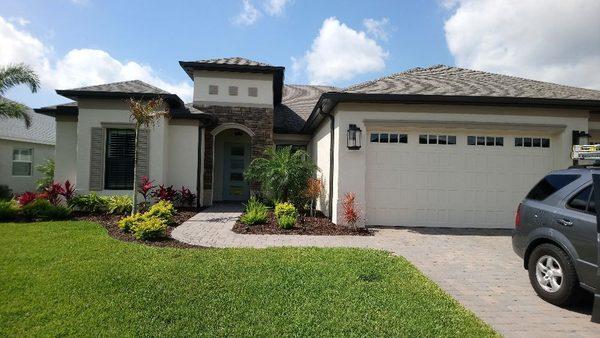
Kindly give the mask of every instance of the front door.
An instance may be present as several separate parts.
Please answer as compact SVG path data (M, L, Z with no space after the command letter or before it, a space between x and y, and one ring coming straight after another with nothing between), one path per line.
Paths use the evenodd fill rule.
M224 143L224 150L223 195L223 200L234 201L243 201L248 199L249 195L249 191L248 186L244 180L243 173L247 166L249 158L249 148L247 144L237 143Z

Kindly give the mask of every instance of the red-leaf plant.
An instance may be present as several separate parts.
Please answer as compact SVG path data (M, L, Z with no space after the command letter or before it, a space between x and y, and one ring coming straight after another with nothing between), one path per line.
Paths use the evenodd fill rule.
M349 225L355 227L357 222L359 221L361 212L356 204L356 195L353 191L345 194L342 201L343 215L344 221Z
M154 180L149 180L148 176L143 176L140 181L140 185L138 189L138 193L140 193L144 199L144 204L147 204L147 198L151 195L153 190L156 186L154 184Z
M159 185L158 189L154 190L151 194L153 197L159 200L163 200L171 202L173 202L177 196L177 192L173 187L172 185L167 187L166 188L163 184Z
M182 186L180 191L179 192L179 199L182 205L191 206L192 206L193 203L196 197L196 195L195 194L191 192L191 190Z
M18 202L20 206L24 206L35 200L38 196L33 192L25 192L18 197Z
M66 202L68 202L74 197L75 193L75 185L71 184L69 180L67 180L66 182L65 180L63 192L60 194L65 198Z
M44 189L44 191L47 195L47 199L49 200L51 204L56 205L60 204L60 196L64 194L65 191L61 184L57 182L53 182L52 184Z

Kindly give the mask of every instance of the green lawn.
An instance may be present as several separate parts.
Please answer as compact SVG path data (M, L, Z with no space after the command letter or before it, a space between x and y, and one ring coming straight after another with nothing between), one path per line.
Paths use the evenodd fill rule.
M172 336L206 335L263 336L285 335L318 336L364 335L379 336L470 336L495 335L494 331L442 291L404 259L390 256L386 252L354 249L180 249L152 247L113 240L100 225L87 222L50 222L52 223L0 224L0 336L91 336L167 335Z

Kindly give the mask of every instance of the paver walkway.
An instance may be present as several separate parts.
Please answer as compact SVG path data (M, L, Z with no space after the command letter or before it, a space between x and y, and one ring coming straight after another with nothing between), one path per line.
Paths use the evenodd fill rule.
M183 242L206 247L247 247L260 248L282 246L353 247L382 249L405 257L448 293L505 336L514 337L600 337L600 325L590 323L591 301L573 309L563 309L544 302L536 296L529 283L526 271L522 267L521 260L512 252L510 232L501 230L413 229L378 229L373 237L355 236L260 235L236 234L230 230L242 210L237 205L216 205L196 215L173 231L172 236Z

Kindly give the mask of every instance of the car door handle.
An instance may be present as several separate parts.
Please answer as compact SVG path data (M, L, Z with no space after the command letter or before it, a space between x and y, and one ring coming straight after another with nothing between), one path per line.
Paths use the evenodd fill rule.
M573 224L573 222L569 220L565 219L559 219L561 218L555 220L560 224L564 226L572 226Z

